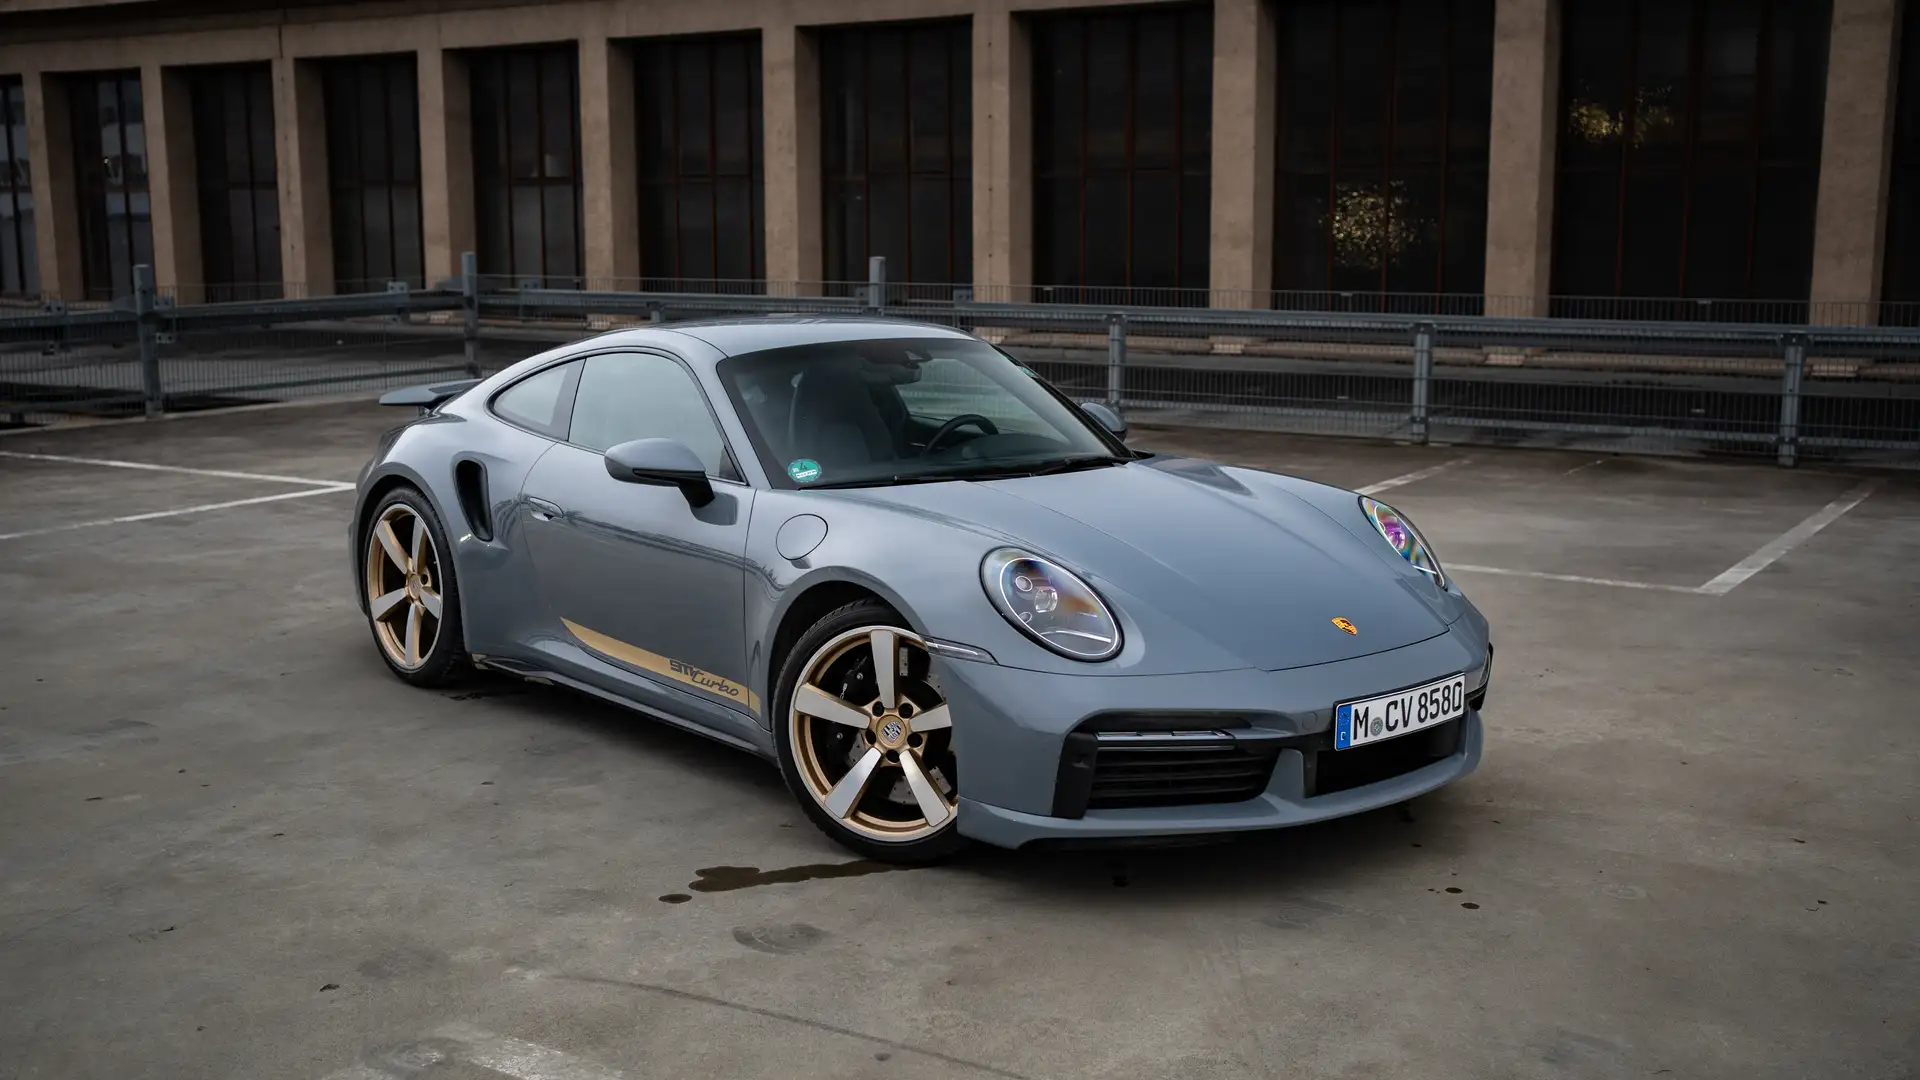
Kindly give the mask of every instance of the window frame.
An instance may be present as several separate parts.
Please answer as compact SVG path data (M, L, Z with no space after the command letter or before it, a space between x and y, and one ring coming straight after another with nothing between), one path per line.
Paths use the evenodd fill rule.
M42 288L38 279L36 226L38 220L33 200L29 148L26 144L26 126L20 124L21 140L16 144L13 138L12 110L16 100L25 115L25 92L23 76L0 76L0 139L7 147L6 170L0 173L0 200L6 203L12 213L0 220L13 234L13 250L17 263L11 267L0 267L0 295L35 298ZM21 285L18 291L8 290L4 285L10 275ZM26 207L25 215L20 211L23 201Z
M585 246L585 186L583 173L581 59L578 41L479 49L468 56L470 166L475 206L475 246L481 274L514 281L536 279L545 287L560 287L557 282L573 282L576 289L586 283ZM568 171L562 176L547 172L549 137L545 66L549 58L564 58L567 76L569 143ZM548 259L551 245L547 207L550 190L570 191L572 208L571 239L572 273L558 273ZM538 250L528 257L516 240L515 195L525 190L539 193ZM530 133L512 124L516 60L532 60L532 104L535 120ZM539 175L523 177L514 176L514 155L530 137ZM500 112L481 115L470 99L483 97L482 82L492 82ZM497 193L505 216L498 222L487 222L488 200ZM515 267L524 261L538 265L534 275ZM505 226L499 236L490 235L495 224ZM493 161L482 156L488 149L497 152Z
M563 441L571 422L571 416L581 372L584 368L584 358L577 356L569 356L544 364L516 378L492 393L487 399L486 408L490 416L517 429L557 441ZM564 381L556 400L555 430L527 424L503 414L497 406L499 399L530 380L565 365L574 365L574 369Z
M333 285L338 292L373 291L376 282L404 280L412 287L425 288L424 200L419 141L398 139L393 121L395 102L407 101L415 136L419 131L418 66L411 53L381 53L361 56L330 58L320 61L327 164L326 192L333 257ZM386 118L381 149L387 166L379 178L368 179L365 166L369 147L376 144L359 122L369 97L378 97ZM368 228L364 207L369 192L377 192L386 205L386 276L369 277L374 269L369 237L378 234ZM413 230L404 230L395 225L403 198L397 192L411 188ZM341 243L348 218L339 209L351 199L363 208L352 217L358 234L350 245ZM351 143L355 151L350 175L335 142ZM342 251L358 254L352 267L344 265ZM411 170L397 166L402 154L410 156ZM403 259L401 248L403 238L408 246Z

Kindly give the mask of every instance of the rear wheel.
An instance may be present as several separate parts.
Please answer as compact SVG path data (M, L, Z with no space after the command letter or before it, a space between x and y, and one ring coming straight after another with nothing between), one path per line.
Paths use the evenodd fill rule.
M460 620L457 589L444 532L428 500L416 489L401 486L387 495L377 507L367 531L364 556L365 589L370 627L383 658L398 677L417 686L440 686L456 681L469 671Z
M776 705L780 762L784 775L806 813L829 837L863 856L892 862L921 863L938 860L965 845L954 826L959 776L952 748L951 718L921 637L901 626L899 617L878 601L860 601L831 612L801 637L784 661Z

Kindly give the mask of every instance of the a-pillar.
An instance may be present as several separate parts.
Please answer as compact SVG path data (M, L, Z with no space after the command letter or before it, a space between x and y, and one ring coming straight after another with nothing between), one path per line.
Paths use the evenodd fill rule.
M636 172L636 121L632 53L624 44L602 37L580 41L581 156L584 209L584 246L585 272L590 288L635 289L640 272Z
M1899 0L1834 0L1832 17L1811 285L1812 321L1828 323L1874 323L1881 293L1901 15Z
M84 298L83 252L70 111L66 85L55 75L27 71L23 76L30 162L30 183L35 202L36 249L41 290L50 297L76 302Z
M1495 18L1485 277L1487 315L1546 316L1551 283L1560 46L1559 0L1496 0Z
M817 44L805 29L786 23L762 28L762 74L765 154L766 272L769 293L803 295L815 293L823 276L821 217L819 83Z
M272 61L277 182L280 218L283 277L288 297L330 295L334 290L335 275L332 246L330 190L322 71L317 61L281 58Z
M471 86L466 60L455 51L432 48L417 53L419 92L423 230L426 284L430 287L440 280L458 277L462 252L475 250L476 226L473 181Z
M1277 88L1275 28L1265 0L1215 0L1214 12L1213 102L1210 283L1212 307L1271 307L1276 92Z
M985 301L1018 301L1027 299L1026 287L1032 285L1032 209L1031 60L1027 25L1003 3L984 4L973 17L972 40L973 145L972 150L973 279L976 298Z

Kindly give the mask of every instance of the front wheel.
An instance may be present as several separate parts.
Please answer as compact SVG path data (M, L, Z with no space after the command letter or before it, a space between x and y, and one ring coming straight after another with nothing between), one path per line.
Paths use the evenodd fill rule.
M410 487L398 487L379 503L365 536L364 583L370 627L384 660L398 677L416 686L443 686L459 681L469 670L460 620L458 592L445 534L432 507L423 494Z
M921 637L900 625L900 618L878 601L860 601L831 612L801 637L783 663L776 702L778 749L783 774L808 816L832 839L866 857L897 863L928 863L952 854L966 843L954 827L959 771L952 750L952 721Z

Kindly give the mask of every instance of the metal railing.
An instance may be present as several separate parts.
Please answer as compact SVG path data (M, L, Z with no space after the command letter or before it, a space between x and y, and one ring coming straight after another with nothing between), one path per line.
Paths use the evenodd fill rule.
M332 390L363 390L498 367L553 343L622 327L741 315L889 316L950 325L991 340L1073 395L1103 400L1138 423L1358 435L1414 441L1575 447L1624 452L1763 454L1787 466L1809 457L1920 466L1920 328L1796 323L1501 316L1490 302L1378 303L1306 310L1200 307L1185 295L1157 304L1074 303L1065 291L890 283L879 259L866 282L771 283L631 282L681 287L644 290L549 288L544 283L481 277L468 254L461 276L428 289L398 287L343 295L183 304L153 288L150 269L138 268L132 301L88 310L0 311L0 421L23 423L77 413L158 413Z

